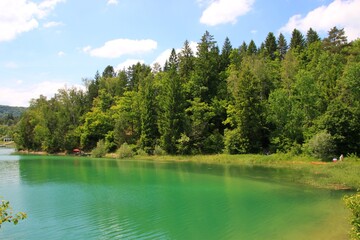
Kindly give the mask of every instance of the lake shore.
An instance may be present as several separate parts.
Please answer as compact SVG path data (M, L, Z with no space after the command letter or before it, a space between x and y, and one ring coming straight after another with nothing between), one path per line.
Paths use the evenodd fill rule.
M150 155L137 155L130 158L119 159L115 153L109 153L103 158L99 158L99 162L103 159L133 160L144 160L158 162L192 162L202 164L215 164L254 167L261 167L275 169L285 169L292 171L292 175L283 180L307 185L318 188L338 190L345 190L354 191L360 189L360 178L358 173L360 172L360 159L355 157L345 157L344 161L332 162L323 162L318 159L303 155L297 156L293 156L289 154L280 153L268 155L253 154L231 155L227 154L205 155ZM19 151L15 154L24 155L42 155L65 156L70 156L65 153L50 154L45 152Z
M293 172L293 174L283 181L289 181L309 185L313 187L338 190L355 190L360 189L360 179L359 175L360 169L360 163L359 158L350 157L346 158L341 162L323 162L317 159L306 156L291 156L287 154L258 155L253 154L235 155L219 154L215 155L176 156L165 155L163 156L135 156L134 159L140 160L163 161L194 162L208 164L216 164L255 167L262 167L276 169L287 169ZM107 157L114 158L114 155L107 155Z

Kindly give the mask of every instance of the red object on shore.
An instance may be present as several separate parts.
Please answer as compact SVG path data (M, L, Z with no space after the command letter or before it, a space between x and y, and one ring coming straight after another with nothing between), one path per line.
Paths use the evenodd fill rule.
M74 154L75 153L78 153L82 151L79 149L73 149Z

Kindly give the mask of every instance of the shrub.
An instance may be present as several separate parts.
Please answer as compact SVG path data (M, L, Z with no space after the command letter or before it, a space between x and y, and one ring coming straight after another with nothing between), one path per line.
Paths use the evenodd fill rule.
M356 240L360 240L360 192L358 192L354 195L350 196L345 196L344 199L346 205L350 210L352 212L351 223L352 227L351 232L351 239Z
M177 145L178 153L183 155L187 155L191 153L192 144L190 139L186 134L182 133L180 138L177 141Z
M209 154L217 153L221 153L224 149L224 137L217 131L215 131L215 132L207 137L204 141L204 153Z
M225 130L225 141L224 139L225 147L225 151L230 154L239 154L246 153L249 146L250 145L247 139L242 138L241 134L238 128L233 130Z
M331 160L334 153L335 146L331 135L326 131L322 131L312 137L308 142L305 147L312 156L318 158L325 160Z
M97 146L91 151L91 156L93 157L100 158L105 156L107 152L107 150L104 140L101 140L97 142Z
M120 158L124 158L133 157L134 155L134 153L131 147L125 142L126 143L123 143L117 151L117 157Z
M165 152L160 146L156 145L154 149L154 155L156 155L160 156L165 154Z

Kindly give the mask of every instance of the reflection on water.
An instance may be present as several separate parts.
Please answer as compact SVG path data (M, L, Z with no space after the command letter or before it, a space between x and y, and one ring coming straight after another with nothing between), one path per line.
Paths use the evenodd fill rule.
M20 180L19 161L20 157L15 155L9 155L15 152L15 149L9 148L0 148L0 179L3 185L4 184L19 184ZM0 196L2 196L1 193L0 191Z
M280 184L281 176L291 173L261 168L247 168L232 166L188 163L165 163L137 161L95 160L88 158L55 157L47 156L22 156L13 167L3 163L12 161L0 161L0 179L0 195L5 195L17 208L28 212L29 218L15 227L7 224L0 232L0 239L59 239L63 238L80 239L345 239L347 230L346 211L341 202L342 192L311 189L292 184ZM21 179L17 183L5 180L12 177L6 172L14 172L16 167Z

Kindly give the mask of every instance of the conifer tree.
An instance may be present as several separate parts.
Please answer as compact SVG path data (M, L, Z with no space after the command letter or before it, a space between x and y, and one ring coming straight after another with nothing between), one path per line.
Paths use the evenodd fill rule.
M281 33L280 32L277 42L277 48L280 59L283 60L288 49L287 41L286 40L283 34Z
M292 33L292 35L290 43L290 49L294 50L301 51L304 49L305 45L305 40L303 35L299 30L295 29L294 29Z
M313 43L321 40L317 32L311 28L310 28L307 33L306 38L306 42L307 46L308 46Z

